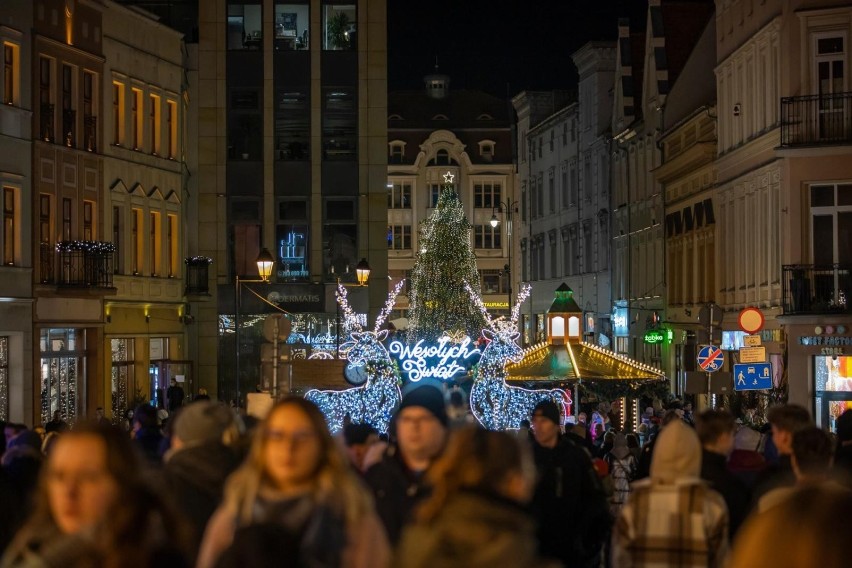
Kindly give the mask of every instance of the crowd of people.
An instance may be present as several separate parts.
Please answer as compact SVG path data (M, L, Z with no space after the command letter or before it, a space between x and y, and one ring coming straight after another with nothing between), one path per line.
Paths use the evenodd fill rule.
M68 426L57 413L42 429L4 423L0 477L0 567L104 567L195 566L199 568L273 566L367 568L486 567L777 567L846 567L845 546L852 529L840 520L852 507L852 409L838 418L836 437L816 427L806 409L792 404L770 408L765 433L741 424L726 410L710 409L694 415L689 405L666 409L647 408L635 432L625 432L608 404L566 419L561 407L549 401L540 403L520 431L494 432L478 428L457 395L449 399L436 387L422 386L405 393L385 438L368 425L347 422L341 434L332 436L318 407L298 396L280 399L261 421L242 415L237 409L204 399L185 404L176 391L169 393L170 416L147 404L136 408L127 429L115 426L98 409L93 419Z

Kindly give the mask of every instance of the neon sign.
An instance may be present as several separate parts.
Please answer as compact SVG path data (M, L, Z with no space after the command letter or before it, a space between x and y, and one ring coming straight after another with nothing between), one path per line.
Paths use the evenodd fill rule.
M443 336L436 345L428 345L424 340L420 340L414 345L406 345L398 341L391 342L389 346L389 352L399 360L402 371L407 374L408 380L412 382L418 382L425 378L434 378L447 381L466 370L465 362L472 357L481 355L480 349L473 347L471 339L467 336L459 343L452 343L451 337Z

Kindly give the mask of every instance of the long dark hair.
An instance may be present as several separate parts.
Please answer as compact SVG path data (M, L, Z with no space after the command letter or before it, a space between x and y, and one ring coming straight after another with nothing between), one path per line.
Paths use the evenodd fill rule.
M118 494L106 513L104 522L95 527L91 540L91 554L98 559L98 564L106 568L143 567L166 562L176 566L188 565L187 528L161 496L150 488L144 478L144 466L126 434L112 426L105 426L90 422L77 423L72 431L61 434L56 443L60 444L67 439L79 437L93 437L104 444L107 474L116 482ZM48 492L51 456L42 469L33 513L16 538L11 548L22 550L44 539L58 536L60 531L51 511Z

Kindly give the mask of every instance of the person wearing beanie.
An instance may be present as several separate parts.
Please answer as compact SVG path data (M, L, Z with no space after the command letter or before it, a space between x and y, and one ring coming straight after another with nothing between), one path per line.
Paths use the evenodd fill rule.
M714 568L724 566L728 552L728 511L723 497L701 480L702 448L695 430L680 420L673 420L663 428L658 436L648 478L634 483L629 497L615 521L612 545L612 566L682 566Z
M599 565L601 551L610 531L610 517L607 499L588 452L569 438L561 434L561 414L559 406L551 400L541 401L534 409L531 418L533 434L533 454L538 473L532 504L533 512L538 524L538 536L542 555L561 561L565 566L588 567Z
M430 466L442 453L447 439L448 419L443 395L439 389L430 385L423 385L411 390L404 395L394 419L397 442L388 447L381 461L368 469L365 475L365 479L375 495L377 511L386 529L391 544L395 546L398 542L403 528L411 519L414 507L430 492L424 477Z
M198 551L206 525L222 499L225 480L239 466L242 457L233 444L237 441L240 431L238 420L232 411L223 405L203 400L184 406L175 413L172 431L171 448L165 455L164 475L171 499L179 510L184 513L191 526L193 551Z

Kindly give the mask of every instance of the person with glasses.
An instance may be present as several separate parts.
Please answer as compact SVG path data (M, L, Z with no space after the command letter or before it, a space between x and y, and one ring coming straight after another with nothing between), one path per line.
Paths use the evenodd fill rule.
M314 404L299 397L288 397L275 404L257 430L248 457L227 482L223 502L208 524L200 550L197 567L212 568L234 540L234 533L252 525L277 525L299 538L299 556L304 565L349 568L382 568L389 564L390 552L385 533L377 516L370 496L348 464L346 458L330 434L323 415Z

